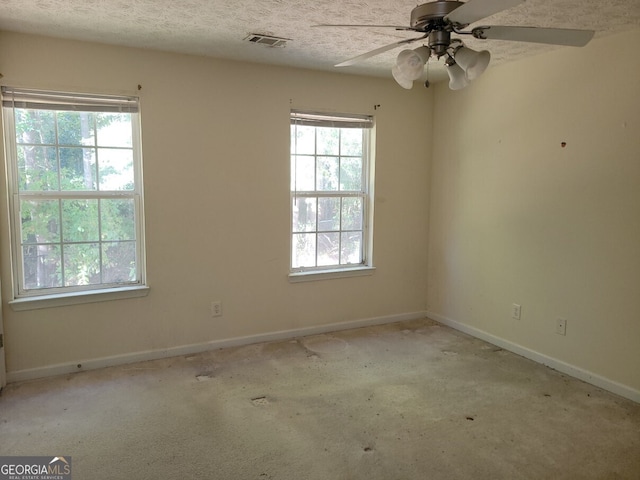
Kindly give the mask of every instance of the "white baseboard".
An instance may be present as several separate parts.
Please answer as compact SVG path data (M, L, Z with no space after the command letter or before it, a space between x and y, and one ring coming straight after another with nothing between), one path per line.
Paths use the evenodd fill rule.
M640 391L562 361L509 341L468 325L432 312L427 312L427 317L440 323L502 348L571 376L611 392L636 402L640 403Z
M256 343L283 340L344 330L425 318L428 314L424 311L411 312L322 325L233 338L167 348L160 350L152 350L99 358L79 360L73 362L7 372L7 381L10 383L66 374L163 358L193 354L224 348L247 345Z

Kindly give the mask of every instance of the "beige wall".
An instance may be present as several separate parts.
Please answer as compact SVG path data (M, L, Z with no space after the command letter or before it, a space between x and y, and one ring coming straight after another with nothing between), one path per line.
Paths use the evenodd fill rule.
M640 55L640 30L599 39L582 49L564 49L490 69L467 90L453 93L441 84L436 91L428 283L428 310L439 318L460 324L631 388L640 399ZM557 317L567 318L566 337L554 333ZM511 319L511 304L522 304L522 320Z
M110 93L136 93L140 83L141 92L149 297L14 313L7 303L11 298L6 199L2 197L0 238L7 368L10 373L101 358L334 323L425 312L429 167L431 136L432 90L418 89L407 92L387 80L229 62L197 57L0 33L0 71L3 85ZM376 193L374 252L375 273L371 276L296 284L288 283L289 253L289 111L291 107L374 114L377 122ZM210 317L210 301L222 299L224 316L218 320Z

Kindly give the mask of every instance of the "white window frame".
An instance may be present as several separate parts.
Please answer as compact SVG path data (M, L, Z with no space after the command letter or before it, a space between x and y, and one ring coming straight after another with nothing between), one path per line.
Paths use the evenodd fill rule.
M365 115L341 114L301 110L290 110L290 125L294 128L299 125L322 127L349 128L362 128L364 136L363 140L362 163L362 191L308 191L298 190L294 180L296 173L292 165L290 173L290 226L289 230L290 244L290 267L289 280L295 282L366 275L374 273L373 258L374 168L375 123L373 116ZM343 198L357 197L362 199L363 207L361 252L362 262L358 264L348 264L324 266L293 267L294 236L293 225L294 206L297 197L314 197L319 198L336 196ZM290 157L296 155L296 145L290 145ZM314 157L324 156L314 152ZM319 233L315 231L310 233Z
M13 299L10 303L14 311L141 296L147 295L143 193L139 101L138 97L129 97L105 95L80 94L22 89L2 86L2 105L5 136L5 152L12 253ZM127 198L134 201L136 276L134 281L126 282L30 289L25 289L20 206L20 199L110 199ZM131 116L134 189L125 191L100 190L90 191L34 191L20 192L19 181L14 108L24 108L54 111L128 112ZM61 238L60 245L65 244ZM59 147L56 140L55 148Z

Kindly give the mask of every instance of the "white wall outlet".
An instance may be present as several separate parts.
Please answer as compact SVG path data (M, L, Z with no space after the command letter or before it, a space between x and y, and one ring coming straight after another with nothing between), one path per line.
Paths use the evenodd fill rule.
M518 320L520 320L521 316L521 305L517 304L514 303L512 306L512 318Z
M557 318L556 323L556 333L560 335L566 335L566 328L567 320L563 318Z
M218 317L222 316L222 302L220 301L215 301L211 303L211 316L214 317Z

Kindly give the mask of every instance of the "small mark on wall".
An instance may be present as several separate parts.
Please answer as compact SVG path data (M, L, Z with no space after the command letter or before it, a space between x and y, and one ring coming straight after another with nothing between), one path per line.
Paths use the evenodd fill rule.
M567 143L563 141L562 143L561 141L561 147L564 148L567 146Z

